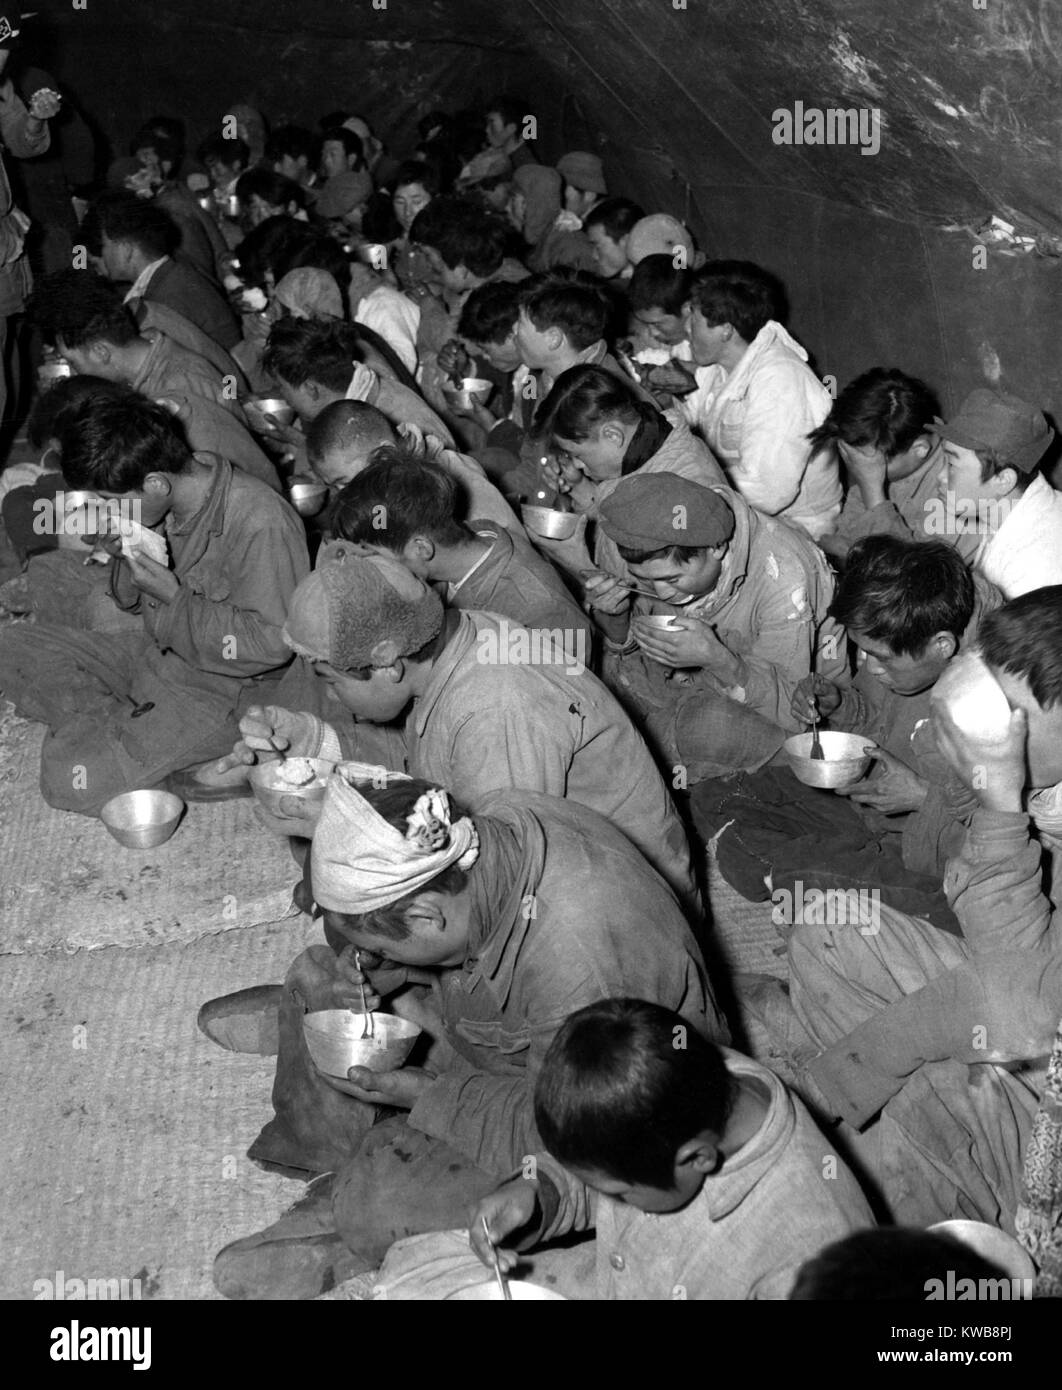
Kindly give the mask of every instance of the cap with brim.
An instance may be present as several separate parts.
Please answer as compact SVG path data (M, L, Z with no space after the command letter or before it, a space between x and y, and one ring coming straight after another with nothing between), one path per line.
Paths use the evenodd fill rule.
M366 201L373 192L372 177L365 171L344 171L330 178L318 192L314 208L315 213L326 219L341 217Z
M300 267L286 273L277 284L274 293L275 301L296 315L312 318L343 318L343 305L341 292L335 278L330 272L314 267Z
M607 194L608 190L601 159L592 153L583 151L572 151L563 155L555 167L567 184L579 190L593 192L603 196Z
M599 521L606 535L617 545L630 549L648 551L676 545L715 548L727 542L733 535L736 523L733 511L721 493L670 473L656 473L630 477L621 481L599 508Z
M392 642L397 658L418 652L440 632L444 620L443 605L438 595L398 562L382 556L366 556L354 553L348 546L325 546L314 572L301 581L292 596L281 636L292 650L306 659L327 662L338 670L363 670L373 665L373 653L381 642Z
M1053 441L1055 433L1040 410L1015 396L985 388L977 388L967 396L957 414L947 421L936 418L927 431L956 445L973 450L993 450L1002 462L1024 473L1032 472Z

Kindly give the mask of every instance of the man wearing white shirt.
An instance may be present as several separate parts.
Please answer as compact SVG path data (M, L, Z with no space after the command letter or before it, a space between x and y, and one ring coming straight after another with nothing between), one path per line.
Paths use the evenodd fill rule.
M1008 601L1035 589L1062 583L1062 496L1037 469L1055 434L1041 411L1017 397L981 387L968 395L958 413L946 422L938 420L930 429L942 439L943 453L936 498L927 500L927 532L957 536L961 552L973 549L972 567L999 587Z
M688 334L697 370L698 390L681 402L684 415L705 439L728 475L730 483L758 511L798 524L815 539L832 530L841 508L842 492L834 450L810 445L806 436L824 422L833 400L807 364L807 354L778 321L780 295L774 279L749 262L713 261L696 273L687 312Z

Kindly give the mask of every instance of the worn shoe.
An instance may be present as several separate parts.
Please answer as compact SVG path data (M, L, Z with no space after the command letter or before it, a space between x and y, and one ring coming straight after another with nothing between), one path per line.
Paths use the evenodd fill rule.
M212 1041L229 1051L275 1057L279 1050L279 1011L283 996L283 985L271 984L252 987L210 1000L201 1007L197 1020L198 1028Z
M216 1257L213 1276L216 1289L227 1298L235 1300L304 1300L316 1297L357 1274L365 1273L376 1266L350 1251L336 1231L332 1205L334 1175L328 1174L311 1183L305 1196L271 1227L226 1246Z

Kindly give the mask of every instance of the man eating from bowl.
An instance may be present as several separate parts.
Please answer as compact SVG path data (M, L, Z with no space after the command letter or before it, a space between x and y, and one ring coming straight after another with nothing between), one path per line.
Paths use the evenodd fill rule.
M728 488L707 488L674 474L655 473L623 479L599 507L599 524L642 593L633 595L627 581L608 575L592 576L586 589L612 655L609 683L640 719L662 758L686 769L686 783L764 765L798 727L791 706L797 683L815 669L835 673L844 668L842 629L827 615L834 584L820 551L801 531L778 519L762 516ZM664 631L653 617L670 613L672 624Z
M528 791L493 790L466 812L433 780L408 780L363 765L339 768L329 784L311 852L311 892L322 910L328 945L312 946L294 962L282 991L274 1118L250 1150L253 1159L322 1176L297 1206L271 1228L226 1247L215 1260L216 1287L231 1298L309 1298L348 1276L374 1268L397 1236L460 1225L468 1208L540 1147L533 1119L533 1083L553 1035L571 1012L598 999L633 989L677 1012L695 1032L721 1040L705 968L673 895L615 827L587 807ZM305 1011L363 1007L396 995L394 1011L422 1026L433 1044L427 1055L391 1072L352 1067L345 1079L324 1075L311 1061L301 1024ZM377 1124L375 1106L401 1112Z

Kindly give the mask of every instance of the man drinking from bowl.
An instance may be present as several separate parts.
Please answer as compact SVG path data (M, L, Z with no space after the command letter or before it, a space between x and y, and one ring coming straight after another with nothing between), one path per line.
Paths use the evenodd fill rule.
M435 782L383 776L355 785L347 777L367 771L341 765L329 783L311 851L311 892L324 913L327 944L309 948L292 965L282 992L274 1118L250 1150L253 1159L322 1176L289 1214L266 1230L230 1245L217 1256L214 1282L231 1298L310 1298L344 1278L375 1267L398 1236L461 1225L468 1208L540 1147L533 1116L533 1084L550 1041L566 1017L584 1004L633 989L675 1011L698 1033L723 1041L703 961L674 896L615 826L584 806L528 791L492 790L468 814ZM302 1014L336 1008L379 1009L382 997L395 997L394 1010L422 1026L434 1046L399 1069L379 1072L355 1065L343 1081L316 1069L304 1041ZM377 1106L401 1113L375 1124ZM432 993L409 988L427 982Z

